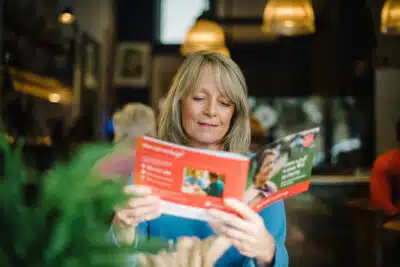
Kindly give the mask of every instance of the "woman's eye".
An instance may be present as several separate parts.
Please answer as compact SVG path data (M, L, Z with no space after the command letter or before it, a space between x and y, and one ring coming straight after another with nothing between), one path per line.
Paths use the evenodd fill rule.
M220 103L224 106L229 107L230 105L230 103L229 102L225 102L221 101Z
M196 101L201 101L205 99L202 97L194 97L193 99Z

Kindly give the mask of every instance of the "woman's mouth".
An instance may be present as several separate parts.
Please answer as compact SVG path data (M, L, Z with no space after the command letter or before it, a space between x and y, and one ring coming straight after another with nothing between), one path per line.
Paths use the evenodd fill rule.
M200 122L198 124L203 127L217 127L217 125L215 124L213 124Z

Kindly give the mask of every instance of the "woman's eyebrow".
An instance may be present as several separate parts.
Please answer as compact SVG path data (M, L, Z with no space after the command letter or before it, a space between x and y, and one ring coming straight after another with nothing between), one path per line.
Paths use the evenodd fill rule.
M208 94L208 92L206 88L199 88L195 89L191 92L194 94L203 93Z

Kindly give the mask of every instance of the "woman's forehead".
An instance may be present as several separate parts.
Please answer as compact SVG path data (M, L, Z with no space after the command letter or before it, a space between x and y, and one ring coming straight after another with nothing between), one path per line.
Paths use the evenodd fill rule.
M210 65L206 65L201 68L198 76L191 89L191 91L198 92L213 92L215 89L219 95L228 98L232 100L233 93L231 87L227 85L232 82L228 81L232 79L228 76L221 75L221 71L216 71L217 67Z

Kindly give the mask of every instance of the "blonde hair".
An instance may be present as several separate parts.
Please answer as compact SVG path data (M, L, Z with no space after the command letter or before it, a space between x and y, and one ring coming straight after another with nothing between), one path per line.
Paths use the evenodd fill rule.
M235 62L228 57L218 53L203 51L193 53L187 57L178 70L174 78L166 99L164 103L165 108L161 111L161 115L159 125L159 138L163 140L179 144L188 145L188 138L182 126L181 107L181 98L194 89L200 73L204 66L212 66L218 83L223 93L234 103L235 109L229 130L223 140L223 150L238 153L247 153L249 148L250 138L249 110L248 106L247 89L244 77L240 69Z
M115 132L115 137L114 141L127 145L134 146L136 141L137 137L142 136L147 134L154 136L156 135L156 123L155 114L152 108L146 105L139 103L131 103L126 105L120 110L116 112L113 116L113 121Z

